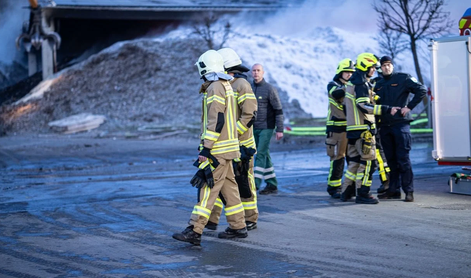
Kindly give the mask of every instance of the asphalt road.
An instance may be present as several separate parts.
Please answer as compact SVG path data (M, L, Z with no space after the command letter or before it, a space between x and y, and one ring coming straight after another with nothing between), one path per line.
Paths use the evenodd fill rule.
M249 238L234 240L217 239L217 233L227 227L224 216L216 232L204 231L201 248L173 240L171 234L184 230L196 200L196 191L188 183L196 169L191 165L196 155L195 140L173 138L162 140L89 139L85 137L0 137L0 277L471 277L471 196L448 193L448 176L461 168L438 166L430 157L431 143L414 143L412 155L415 174L415 203L406 203L401 200L385 200L376 205L362 205L330 199L325 192L328 162L322 144L295 145L289 144L274 144L272 154L280 185L279 194L258 197L260 217L257 229L249 232ZM379 180L376 175L372 189L379 187Z

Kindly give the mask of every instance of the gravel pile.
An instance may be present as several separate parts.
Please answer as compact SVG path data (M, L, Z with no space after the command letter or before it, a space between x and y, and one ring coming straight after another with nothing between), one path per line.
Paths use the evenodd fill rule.
M194 65L199 55L205 51L204 44L196 38L159 40L143 39L118 43L81 63L59 72L54 78L53 83L41 98L18 104L11 104L0 107L0 127L4 135L21 134L42 134L54 132L47 123L82 113L88 113L106 116L106 122L94 131L94 135L114 135L154 131L186 130L194 133L198 133L200 116L200 96L197 92L202 82ZM280 91L280 96L287 116L303 117L307 115L300 109L297 101L287 103L288 97L286 93Z

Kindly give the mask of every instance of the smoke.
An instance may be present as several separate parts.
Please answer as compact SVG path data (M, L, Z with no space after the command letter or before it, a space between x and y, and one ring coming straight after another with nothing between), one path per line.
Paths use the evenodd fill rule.
M16 49L15 43L15 39L21 34L22 30L23 22L27 21L29 16L29 10L24 7L28 6L28 1L8 0L0 0L0 62L3 62L5 64L11 64L20 53L20 51Z

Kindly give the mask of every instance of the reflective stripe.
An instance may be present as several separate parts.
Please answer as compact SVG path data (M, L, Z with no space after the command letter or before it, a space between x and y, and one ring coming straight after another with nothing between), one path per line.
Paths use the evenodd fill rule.
M211 212L211 211L203 207L199 206L195 206L192 212L192 214L200 215L208 219L209 219Z
M236 124L237 126L237 130L239 134L243 134L249 129L247 128L239 121L238 120Z
M326 125L329 126L345 126L347 125L347 121L328 121Z
M215 132L208 130L206 130L205 135L203 139L205 139L213 141L217 141L220 135L220 133Z
M256 202L254 201L250 201L252 202L242 202L242 203L244 210L252 210L257 208Z
M219 141L215 143L214 142L213 148L218 148L225 147L233 145L237 145L237 147L239 143L238 139L228 139L230 140L225 140Z
M367 161L366 163L366 167L364 176L362 181L362 185L364 185L368 186L368 182L371 186L371 181L368 180L370 175L372 163L372 161Z
M262 174L254 173L254 178L263 179L263 175Z
M351 172L347 170L345 174L345 178L347 178L353 181L357 180L356 179L356 174L354 174Z
M333 187L337 187L341 186L341 179L337 180L332 180L328 181L328 185Z
M347 126L347 129L345 130L349 131L360 130L365 130L369 129L369 126L365 124L366 125L359 125Z
M358 98L355 100L356 104L363 103L368 103L369 105L370 101L370 98L368 97L362 97Z
M214 101L216 101L223 105L227 104L225 102L226 100L225 99L221 97L216 95L212 95L212 96L208 98L207 103L210 104Z
M379 174L382 181L386 181L387 179L384 166L384 162L380 154L380 153L379 149L376 149L376 153L377 159L379 166Z
M274 173L269 175L264 175L264 179L266 179L275 178L276 176L276 174Z
M240 141L240 145L250 148L255 148L255 141L253 136L250 137L250 138L246 140Z
M243 212L244 210L244 208L241 202L240 204L230 207L226 207L225 210L225 215L228 216Z
M238 104L239 104L247 99L252 99L256 100L256 98L254 94L252 93L247 93L240 97L237 97L237 100Z
M207 207L207 203L210 196L210 192L211 192L210 188L206 185L204 187L199 190L202 190L203 192L203 197L200 203L201 203L201 206L205 208ZM209 209L208 211L210 211Z
M211 150L211 154L215 155L216 154L221 154L231 152L238 151L240 147L237 145L235 146L234 146L223 148L214 148Z
M334 100L330 98L329 101L330 104L340 110L343 110L343 105L339 104Z
M373 111L374 115L381 115L381 105L375 105Z
M221 209L223 208L223 204L222 200L218 197L215 202L214 205L221 208Z
M270 172L274 171L274 167L266 168L264 168L257 166L253 169L256 171L264 173L269 172Z

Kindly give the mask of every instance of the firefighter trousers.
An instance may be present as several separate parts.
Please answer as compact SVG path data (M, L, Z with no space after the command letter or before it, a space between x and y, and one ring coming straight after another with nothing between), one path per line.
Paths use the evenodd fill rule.
M244 209L245 221L253 222L256 223L258 219L259 212L257 206L257 193L254 178L254 163L253 158L250 161L249 174L248 172L249 179L249 183L251 188L252 196L249 198L241 198L242 204ZM218 197L211 212L209 220L210 221L216 224L218 224L224 206L223 201Z
M244 218L244 209L241 201L237 184L234 175L232 160L227 160L216 156L217 159L220 164L213 172L214 184L213 188L210 188L206 185L199 189L198 196L198 202L194 207L189 223L189 224L194 226L193 230L197 233L201 234L209 219L214 205L219 194L221 193L226 202L225 214L230 228L238 230L243 228L246 226Z
M330 169L328 177L328 186L337 188L341 186L342 178L344 170L345 164L345 157L347 149L347 141L346 132L329 132L326 137L326 142L325 140L327 154L330 158Z
M372 183L372 177L374 172L376 168L376 154L375 139L373 135L369 153L365 154L362 152L363 146L363 139L360 138L356 139L348 139L347 155L347 159L348 163L347 170L345 174L345 178L342 184L342 192L344 192L348 186L354 186L358 189L362 186L370 187Z

